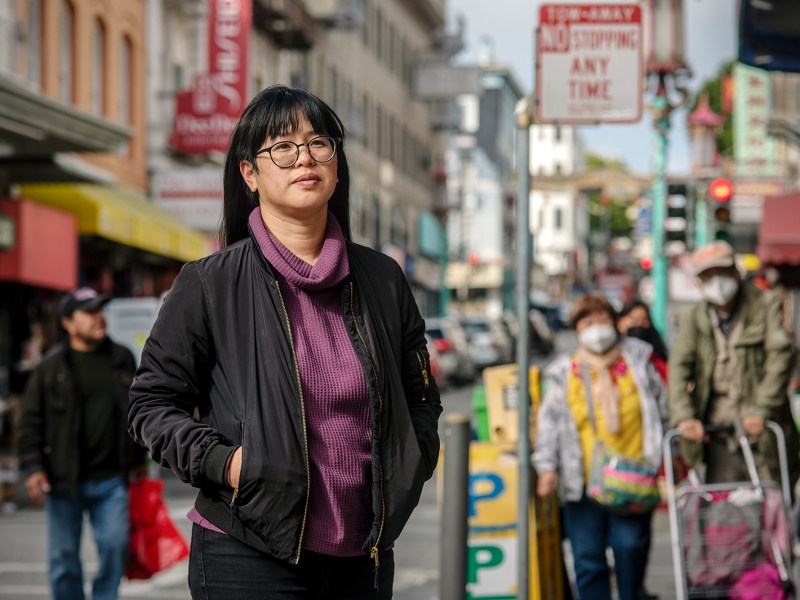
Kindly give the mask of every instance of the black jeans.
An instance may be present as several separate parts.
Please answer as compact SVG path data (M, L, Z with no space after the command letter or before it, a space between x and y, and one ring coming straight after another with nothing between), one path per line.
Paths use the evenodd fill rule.
M277 560L242 543L230 536L212 531L195 524L193 528L189 568L189 586L193 600L391 600L394 574L394 558L392 549L380 552L377 582L374 562L369 556L346 558L333 557L304 551L298 565Z

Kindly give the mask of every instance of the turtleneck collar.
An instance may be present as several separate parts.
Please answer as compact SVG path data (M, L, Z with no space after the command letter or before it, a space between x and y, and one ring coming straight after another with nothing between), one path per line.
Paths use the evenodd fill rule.
M306 290L324 290L335 286L349 275L349 266L345 240L340 226L336 218L329 212L323 245L319 257L313 266L295 255L274 236L262 219L258 206L250 213L249 222L254 238L265 257L275 270L290 283Z

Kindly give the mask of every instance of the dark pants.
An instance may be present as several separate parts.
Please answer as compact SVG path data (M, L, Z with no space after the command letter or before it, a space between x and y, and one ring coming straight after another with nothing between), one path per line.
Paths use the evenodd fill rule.
M636 600L643 583L652 514L623 516L612 514L584 496L580 502L564 502L563 512L566 530L572 548L579 596L582 600L611 600L610 572L606 556L606 547L610 546L614 554L615 572L620 600Z
M205 529L195 524L193 528L189 568L189 585L193 600L391 600L394 574L394 561L393 550L382 551L379 556L380 565L376 590L375 563L369 556L340 558L303 551L298 565L277 560L242 543L230 536Z

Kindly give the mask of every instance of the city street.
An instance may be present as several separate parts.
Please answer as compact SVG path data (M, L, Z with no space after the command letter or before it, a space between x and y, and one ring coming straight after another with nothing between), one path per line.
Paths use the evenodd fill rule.
M46 558L46 525L44 512L21 499L20 508L15 514L0 514L0 590L0 600L18 599L43 600L49 597ZM436 476L426 486L421 502L396 545L396 559L395 600L437 600L439 596L439 514L436 502ZM667 512L661 509L655 516L654 536L648 571L648 590L659 593L662 598L675 597ZM147 581L124 582L121 592L121 598L145 598L149 600L189 599L187 582L187 562L185 561ZM174 479L168 471L164 471L165 493L173 519L185 535L189 536L190 524L185 517L193 502L193 490ZM471 403L472 386L447 389L442 395L444 411L440 424L451 413L473 414ZM96 567L94 548L87 526L83 548L89 575ZM574 343L571 334L561 334L557 346L564 348Z
M46 523L45 512L20 498L20 509L14 514L0 514L0 589L0 600L44 600L50 597L47 579L46 546ZM438 597L439 527L439 516L436 504L436 477L426 485L421 502L396 545L396 560L395 599L400 600L433 600ZM147 581L124 582L121 592L121 598L157 600L189 599L187 580L187 562L185 561ZM185 517L194 500L194 491L173 478L168 471L164 471L165 493L172 518L187 538L190 534L191 524ZM442 397L445 413L459 412L471 415L471 387L463 387L445 392ZM87 582L96 566L94 547L87 523L84 536L83 553L88 571Z

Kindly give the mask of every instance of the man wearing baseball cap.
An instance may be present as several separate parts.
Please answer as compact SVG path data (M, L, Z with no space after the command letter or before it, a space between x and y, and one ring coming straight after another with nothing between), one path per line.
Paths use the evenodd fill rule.
M93 582L92 600L116 600L120 581L126 567L128 544L128 506L127 479L130 472L144 464L145 455L126 433L127 399L135 367L132 352L108 339L103 307L111 299L86 286L63 295L56 311L69 339L49 352L33 372L25 389L19 437L20 468L25 477L26 490L33 501L46 506L48 518L50 582L54 600L80 600L84 598L80 544L84 512L88 512L98 550L99 566Z
M774 433L765 431L765 420L776 421L783 427L787 445L793 489L798 470L798 434L792 418L787 392L794 356L791 341L782 326L781 303L778 297L743 281L736 266L734 249L725 241L714 241L697 249L692 257L692 267L702 289L703 298L681 316L679 330L670 355L668 369L671 420L679 429L684 442L684 455L692 466L704 458L706 465L706 483L716 483L750 480L736 438L727 434L704 435L703 426L740 423L753 444L757 465L762 477L780 481ZM705 442L705 457L701 456L701 442Z

